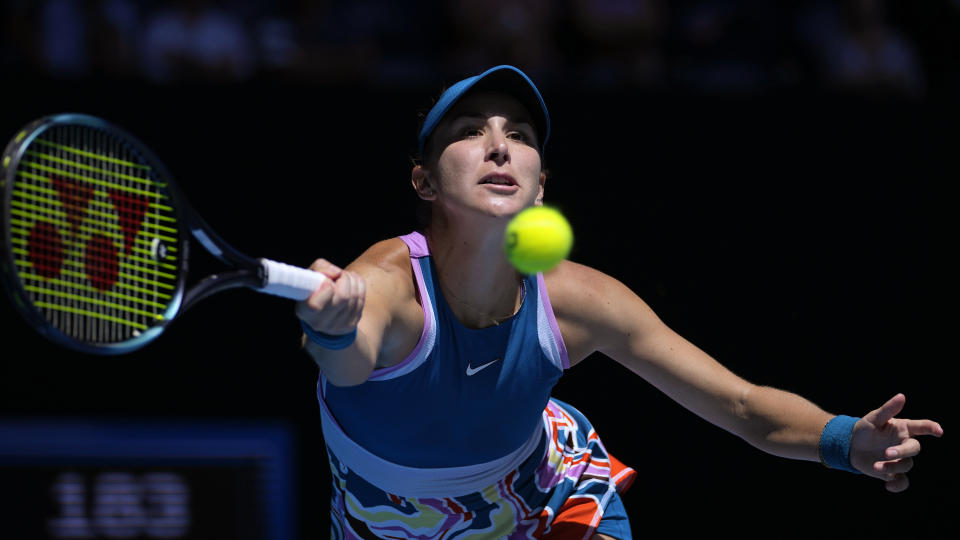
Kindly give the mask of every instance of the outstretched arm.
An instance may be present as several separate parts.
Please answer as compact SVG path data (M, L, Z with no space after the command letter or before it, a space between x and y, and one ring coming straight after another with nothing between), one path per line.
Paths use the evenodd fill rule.
M573 363L596 351L609 356L649 382L680 404L702 418L738 436L763 451L788 458L820 461L821 436L827 423L836 416L798 395L774 388L756 385L738 376L664 324L647 305L623 284L593 269L566 262L547 278L551 297ZM847 433L844 459L849 459L857 470L886 481L889 490L898 491L906 488L906 473L919 446L913 436L929 434L939 436L943 431L935 422L895 419L903 405L901 396L856 422L852 437ZM896 448L899 458L888 454Z

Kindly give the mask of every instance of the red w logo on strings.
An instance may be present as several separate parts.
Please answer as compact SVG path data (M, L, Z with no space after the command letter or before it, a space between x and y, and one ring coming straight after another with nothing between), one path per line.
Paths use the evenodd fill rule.
M59 275L66 255L60 232L53 224L38 221L30 231L28 241L28 258L35 269L42 277L49 279ZM88 278L93 286L100 290L107 290L115 284L119 276L119 259L117 246L112 239L101 233L94 232L87 242L84 257L84 267ZM112 188L107 194L116 211L123 238L123 253L127 258L131 254L134 242L150 203L146 196L126 193ZM50 181L56 190L67 217L70 237L78 238L80 226L83 222L94 191L91 186L71 179L51 175Z

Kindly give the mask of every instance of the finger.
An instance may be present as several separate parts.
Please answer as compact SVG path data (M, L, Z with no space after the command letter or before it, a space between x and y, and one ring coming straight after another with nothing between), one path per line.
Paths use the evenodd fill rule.
M911 436L922 435L932 435L938 437L943 436L943 430L939 423L928 420L906 420L905 425L908 432Z
M329 280L324 280L308 298L306 303L312 310L321 310L327 307L330 303L335 291L335 283Z
M362 306L363 277L353 272L344 272L342 279L345 282L343 302L339 316L340 323L346 328L352 329L357 326L360 318Z
M922 447L917 439L909 438L896 445L887 448L884 453L885 458L889 460L915 456L919 454Z
M362 278L354 272L344 271L339 280L336 300L338 320L344 325L355 325L355 319L358 293L360 289L359 283Z
M350 281L350 275L344 271L335 282L333 298L331 300L331 307L335 309L337 313L343 312L342 311L349 295Z
M363 277L357 274L353 274L353 279L351 286L349 308L351 319L355 321L359 318L359 315L362 308L364 297L364 282Z
M879 408L868 414L863 418L878 427L884 425L902 411L905 401L905 394L899 393L889 400Z
M874 464L873 468L876 473L881 474L901 474L909 472L913 468L914 462L910 457L902 459L890 461L879 461Z
M885 486L888 491L896 493L901 492L905 490L909 487L909 480L905 474L895 474L891 479L887 480Z
M363 309L365 302L365 280L359 274L355 274L352 286L351 295L348 313L351 325L356 326L359 322L361 318Z
M351 310L354 303L354 300L358 287L357 283L359 276L353 272L345 271L342 274L338 284L343 286L338 290L339 298L343 304L342 308L346 311Z
M360 282L360 290L359 295L358 310L362 312L363 308L365 304L366 296L366 284L365 280L361 279Z
M321 258L316 260L310 265L309 269L323 274L332 279L336 280L342 272L342 269L326 260Z

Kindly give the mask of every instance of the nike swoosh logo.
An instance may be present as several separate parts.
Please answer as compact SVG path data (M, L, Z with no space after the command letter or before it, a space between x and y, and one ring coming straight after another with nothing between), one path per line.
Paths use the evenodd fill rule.
M501 360L500 358L496 358L491 361L481 365L475 368L468 364L466 371L466 376L471 376L488 367Z

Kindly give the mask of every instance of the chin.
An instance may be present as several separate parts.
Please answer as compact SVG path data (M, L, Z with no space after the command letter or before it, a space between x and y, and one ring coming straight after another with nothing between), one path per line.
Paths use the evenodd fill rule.
M489 214L493 217L503 219L511 219L530 205L514 204L508 205L499 205L490 209Z

